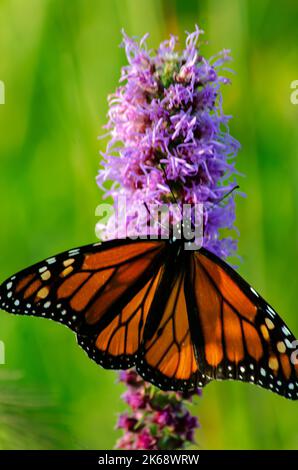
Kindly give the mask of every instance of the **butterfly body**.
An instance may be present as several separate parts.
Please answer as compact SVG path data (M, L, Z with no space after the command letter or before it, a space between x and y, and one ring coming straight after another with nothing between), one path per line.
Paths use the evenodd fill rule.
M176 240L172 236L170 240L116 240L69 250L26 269L6 280L0 287L0 307L10 313L45 317L64 324L76 333L79 344L95 362L106 368L123 369L135 366L141 376L165 390L192 390L205 385L213 379L230 379L250 382L273 391L290 399L298 399L298 368L294 348L295 338L277 314L257 292L223 261L204 248L194 251L185 249L186 239Z

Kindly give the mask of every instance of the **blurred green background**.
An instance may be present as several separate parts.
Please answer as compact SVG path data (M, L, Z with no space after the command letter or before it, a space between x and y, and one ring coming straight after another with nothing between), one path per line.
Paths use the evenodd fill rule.
M170 33L179 34L183 39L185 30L192 30L196 22L204 29L210 44L203 51L209 55L225 47L232 49L235 73L232 86L224 89L224 107L227 114L232 114L231 132L242 144L237 168L247 176L239 179L240 187L249 196L237 202L237 225L240 230L239 254L244 258L239 270L282 315L294 332L298 333L297 299L298 283L296 272L298 257L298 107L290 103L290 83L298 77L298 4L289 0L279 2L264 0L170 0L0 0L0 78L6 85L6 104L0 106L0 239L1 279L34 262L60 251L94 241L95 208L102 198L95 181L99 160L98 153L105 143L96 139L106 119L107 105L106 96L115 89L125 59L123 50L119 48L122 26L131 35L151 34L149 42L153 48ZM73 334L64 327L41 319L14 317L2 312L0 316L0 338L6 344L6 365L0 366L0 448L112 448L118 435L114 428L117 412L124 408L120 398L122 387L115 382L116 373L103 370L89 360L77 345ZM198 445L205 449L298 449L297 404L251 385L219 382L209 385L193 407L203 425L197 436Z

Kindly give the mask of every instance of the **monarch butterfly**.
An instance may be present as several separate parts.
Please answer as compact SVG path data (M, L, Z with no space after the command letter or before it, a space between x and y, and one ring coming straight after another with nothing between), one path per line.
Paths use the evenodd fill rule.
M227 264L215 255L203 248L196 251L183 250L183 240L138 240L122 239L104 242L70 250L36 264L9 278L0 287L0 307L10 313L45 317L62 323L75 331L78 343L97 364L110 369L125 369L134 366L143 378L164 390L175 390L190 391L204 386L213 379L233 379L256 384L293 400L298 398L298 366L294 350L295 338L281 319L268 303Z

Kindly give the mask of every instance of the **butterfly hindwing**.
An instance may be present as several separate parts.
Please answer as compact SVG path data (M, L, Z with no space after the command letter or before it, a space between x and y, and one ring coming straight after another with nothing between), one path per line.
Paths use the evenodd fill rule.
M146 283L114 317L112 321L98 333L92 336L88 336L78 335L78 343L87 353L89 357L102 366L106 368L119 369L126 369L131 367L135 364L138 351L143 338L144 327L151 304L161 280L164 267L160 267L148 280Z
M297 355L294 350L298 343L283 321L256 291L252 288L231 268L217 257L206 250L202 249L191 256L188 278L188 300L191 313L191 328L193 339L202 368L207 376L217 379L234 379L256 384L292 399L298 399L298 374Z
M185 294L185 278L184 263L180 264L180 270L175 271L171 266L165 268L164 280L156 294L155 301L150 310L145 327L143 342L137 362L137 371L148 381L152 382L160 388L166 390L174 390L189 391L205 385L210 381L199 369L191 338Z

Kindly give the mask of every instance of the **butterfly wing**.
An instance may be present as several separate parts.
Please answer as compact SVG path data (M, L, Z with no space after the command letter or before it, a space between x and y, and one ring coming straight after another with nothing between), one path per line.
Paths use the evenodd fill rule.
M146 380L156 385L163 390L171 390L190 391L203 386L211 380L199 371L194 348L191 339L185 293L185 270L182 262L177 257L176 266L170 262L166 265L163 277L152 303L146 322L143 340L136 364L138 373Z
M248 284L230 267L216 256L203 249L191 255L189 270L187 274L187 298L190 315L192 336L199 359L199 363L207 376L217 379L232 379L250 382L271 390L290 399L298 399L298 367L297 354L294 350L298 343L283 321L258 293Z
M137 291L137 292L123 308L115 312L116 314L111 322L94 335L89 336L78 335L78 343L87 353L89 357L97 363L106 368L119 369L125 369L131 367L135 364L137 355L143 336L144 327L151 304L162 278L164 268L161 266L149 278L145 285Z
M78 335L78 342L86 351L90 358L106 368L128 368L135 365L140 375L147 381L152 383L165 390L180 390L187 391L204 386L209 379L199 373L190 336L184 291L184 272L176 271L169 257L164 264L154 273L147 282L105 328L93 337ZM173 248L170 258L176 260L177 253Z
M126 368L136 364L139 373L147 380L166 390L189 390L206 384L211 378L224 379L236 379L255 383L290 398L297 399L297 355L294 349L294 337L272 308L234 271L217 257L203 249L189 257L190 265L185 268L176 252L169 253L166 242L118 240L71 250L37 264L8 279L0 286L0 306L11 313L46 317L63 323L78 333L78 341L92 359L108 368Z
M41 262L16 274L3 283L0 288L0 307L8 312L16 314L24 314L49 318L62 323L82 335L93 335L112 322L117 313L148 283L160 268L163 262L166 250L166 244L161 241L133 241L128 239L111 241L100 244L89 245L76 249L70 250Z

